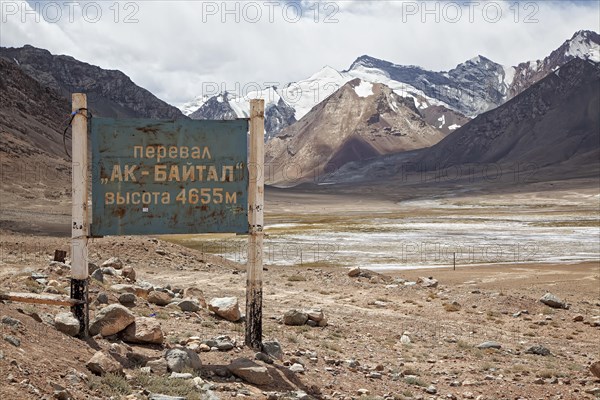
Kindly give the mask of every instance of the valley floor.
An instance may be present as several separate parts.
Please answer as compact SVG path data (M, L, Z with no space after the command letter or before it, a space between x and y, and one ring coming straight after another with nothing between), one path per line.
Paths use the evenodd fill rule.
M22 321L19 329L0 323L2 335L20 338L19 347L0 340L0 394L11 399L51 398L57 383L78 399L147 398L149 392L186 396L189 400L209 398L205 391L156 375L145 376L137 365L126 365L125 377L95 377L84 364L99 349L152 360L162 358L165 349L192 342L195 336L204 340L227 334L236 345L233 350L200 352L203 368L196 372L219 399L303 398L299 390L317 399L490 399L593 399L600 395L600 379L590 372L590 365L600 359L600 286L598 188L592 185L556 190L507 191L499 195L473 192L450 196L442 191L434 198L427 191L408 200L399 193L344 193L272 190L267 192L267 234L278 241L274 256L264 273L264 338L281 342L284 358L267 367L275 382L262 387L232 378L223 367L239 356L254 359L254 353L243 346L244 325L220 319L204 308L194 312L154 305L139 297L131 312L158 319L165 334L164 346L123 344L119 338L94 338L84 342L56 331L50 323L61 308L0 302L0 314ZM236 296L243 308L245 293L244 255L235 238L224 236L175 236L158 238L134 237L96 239L90 242L90 260L98 264L115 255L136 270L137 280L172 289L200 288L205 298ZM69 291L68 274L60 275L48 264L54 249L68 249L68 239L60 234L60 208L47 226L57 227L49 236L36 232L16 233L6 229L9 221L27 221L27 211L2 209L4 223L0 238L0 291L40 291L45 288L32 281L31 272L44 271L63 294ZM388 254L395 262L366 263L374 245L389 240L385 235L413 235L417 231L431 236L412 237L411 243L457 241L494 246L536 244L535 251L526 246L527 259L460 259L454 271L449 257L434 263L429 248L410 247L411 259L404 260L396 253ZM321 308L328 321L327 327L287 326L281 320L287 310ZM122 277L105 275L105 283L91 282L90 299L106 292L111 303L119 302L116 284L125 283ZM548 291L569 304L568 309L552 308L538 301ZM340 250L317 246L334 242L337 235L341 244L351 243ZM550 355L530 354L535 345L549 349ZM362 274L351 278L346 267L362 267ZM434 277L438 285L419 282L419 277ZM303 364L303 371L291 372L289 365ZM92 315L103 307L93 302ZM491 340L495 348L479 348ZM389 264L406 268L381 268ZM233 257L221 259L223 253Z

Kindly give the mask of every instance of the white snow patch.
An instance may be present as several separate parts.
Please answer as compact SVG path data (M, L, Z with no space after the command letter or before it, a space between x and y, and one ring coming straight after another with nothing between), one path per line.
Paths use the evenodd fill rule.
M438 128L439 129L440 129L444 126L446 122L445 118L445 114L443 114L439 119L438 117L438 122L439 120L440 124Z
M447 128L451 131L455 130L461 127L461 125L453 124L451 125Z
M585 37L581 34L570 41L569 46L565 54L565 55L569 56L582 58L591 60L595 62L600 62L600 45L590 41Z
M358 96L361 97L365 98L370 96L374 94L373 91L373 85L371 82L361 81L359 85L354 88L355 91Z

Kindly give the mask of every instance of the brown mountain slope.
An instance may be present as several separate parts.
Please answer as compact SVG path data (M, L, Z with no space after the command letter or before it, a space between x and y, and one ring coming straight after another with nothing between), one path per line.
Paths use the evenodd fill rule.
M62 138L62 133L71 109L69 102L52 89L43 86L25 73L15 64L0 58L0 228L14 228L16 209L38 210L51 214L59 208L63 209L69 197L70 189L70 165L66 158ZM67 148L71 145L68 139Z
M428 125L414 105L412 99L406 99L399 96L384 84L372 84L356 79L349 82L324 101L311 110L307 115L295 124L285 129L277 136L267 143L266 152L266 162L270 167L271 174L267 178L268 183L286 186L309 181L325 172L338 168L348 162L362 160L384 154L421 148L433 145L443 138L443 133Z
M447 165L474 163L497 163L526 162L535 164L540 167L561 163L598 150L600 146L600 69L596 63L577 58L540 81L510 101L496 109L481 115L428 150L423 152L415 161L423 164L426 169Z
M178 109L157 98L147 90L138 86L126 75L122 72L117 70L108 70L77 60L73 57L62 55L53 55L48 51L27 45L20 48L6 48L0 47L0 56L12 62L17 62L24 72L45 86L49 87L69 99L72 92L82 92L87 94L89 108L98 116L122 118L150 118L165 119L186 118Z

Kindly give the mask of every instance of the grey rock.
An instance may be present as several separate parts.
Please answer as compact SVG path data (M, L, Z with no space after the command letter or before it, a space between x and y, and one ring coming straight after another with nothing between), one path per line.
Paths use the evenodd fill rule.
M123 267L123 262L117 257L112 257L107 260L101 264L102 269L103 268L113 268L117 270L122 269Z
M111 267L103 267L105 268L101 268L101 270L104 275L117 276L118 276L117 270L115 268Z
M12 335L4 335L3 339L7 342L16 347L19 347L21 343L20 339Z
M303 365L302 365L298 363L293 363L289 368L290 371L297 373L304 373L305 370Z
M567 309L568 307L566 303L556 296L550 293L546 293L541 299L540 297L540 302L541 302L546 305L553 308L558 308Z
M187 400L186 397L172 396L165 395L161 394L150 394L150 397L149 395L148 400Z
M430 385L425 389L426 393L431 394L435 394L437 393L437 389L434 385Z
M307 313L297 310L293 309L286 312L283 317L283 323L286 325L295 326L299 326L303 325L308 321L308 317Z
M492 348L495 349L499 349L502 347L500 343L493 341L487 341L482 343L477 346L478 349L488 349Z
M80 329L80 325L79 321L75 318L71 312L61 313L57 314L54 320L54 325L57 330L67 335L71 336L75 336L79 333Z
M161 344L165 338L159 322L154 318L136 317L134 323L131 324L123 331L122 336L123 341L130 343L138 343Z
M183 311L188 312L194 312L200 310L200 307L199 302L193 299L184 299L178 303L179 308Z
M137 297L132 293L124 293L120 295L118 299L121 304L131 306L129 305L133 305L136 303Z
M98 294L97 298L97 302L100 304L107 304L109 303L109 299L107 294L102 292Z
M198 355L194 352L188 349L176 349L168 350L165 356L169 370L173 372L180 372L186 368L190 368L196 370L200 369L202 364Z
M263 352L267 354L271 357L281 360L283 358L283 354L281 346L279 342L277 341L265 341L267 342L263 342L262 348Z
M9 316L3 316L0 320L1 324L9 326L13 328L18 328L22 327L22 323L20 320L13 318Z
M545 356L551 355L551 354L550 350L543 346L539 345L534 345L536 346L532 346L525 351L525 353L530 354Z
M95 279L95 280L100 282L104 282L104 276L101 269L97 269L91 274L91 278Z
M192 379L193 377L194 376L190 373L184 373L172 372L170 376L168 377L171 379Z

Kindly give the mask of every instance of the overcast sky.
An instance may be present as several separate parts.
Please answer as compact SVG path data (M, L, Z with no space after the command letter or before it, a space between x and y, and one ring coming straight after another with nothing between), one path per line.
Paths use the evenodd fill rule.
M288 82L305 79L326 65L345 70L358 56L366 54L400 64L411 64L434 70L447 70L479 54L506 65L544 57L581 29L600 30L600 6L598 0L582 1L392 1L204 1L22 1L0 0L0 45L14 47L28 44L46 49L56 54L68 54L80 60L109 69L118 69L130 76L133 81L171 104L178 105L212 89L206 84L212 82L232 91L249 83L267 84Z

